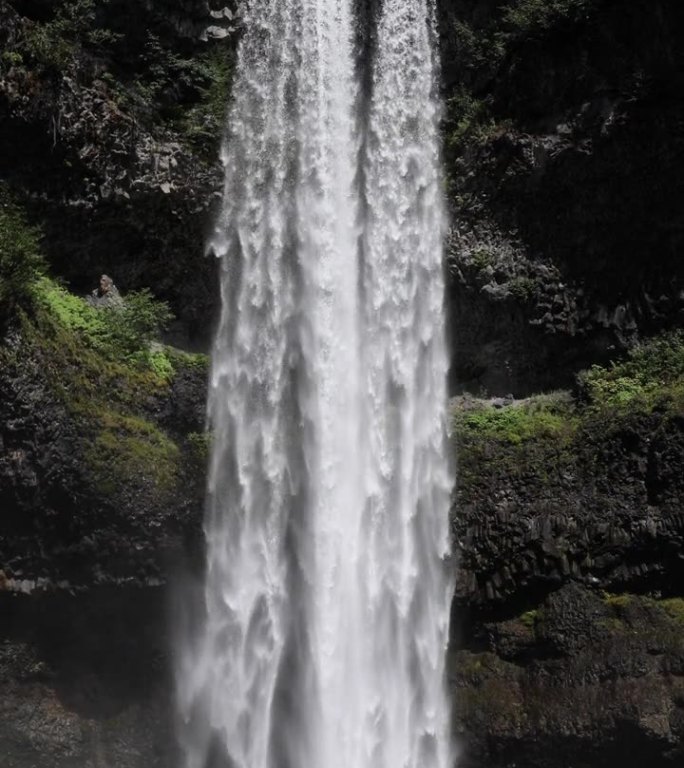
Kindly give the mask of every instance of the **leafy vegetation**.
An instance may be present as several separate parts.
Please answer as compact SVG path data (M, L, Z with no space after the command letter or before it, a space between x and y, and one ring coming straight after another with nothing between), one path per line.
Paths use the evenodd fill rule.
M546 493L549 488L572 488L580 477L591 477L593 482L605 475L605 463L600 454L610 436L641 429L637 421L656 415L664 423L684 413L684 333L674 332L649 341L634 349L627 359L610 366L596 366L582 375L577 396L562 392L539 395L509 404L467 399L456 404L452 411L452 434L457 451L459 487L462 494L486 494L497 484L513 485L520 480L527 493Z
M604 603L612 608L619 610L623 609L630 605L633 600L634 596L627 593L618 594L608 593L607 592L603 594L603 599Z
M202 441L198 435L185 456L180 444L153 419L154 403L168 397L173 374L183 366L206 366L206 358L155 345L156 349L150 347L149 336L169 311L146 292L137 294L139 300L131 304L126 315L125 308L96 309L47 278L40 278L35 287L34 312L22 316L22 357L36 360L47 381L76 424L85 462L98 489L107 495L126 488L152 489L162 497L173 492L185 469L185 459L189 458L193 466L199 464L194 444ZM138 325L130 333L122 331L121 324L127 318Z
M44 270L45 266L40 250L38 229L28 225L22 212L8 197L0 186L0 321L6 321L17 307L29 304L33 296L32 287Z
M550 38L554 29L562 25L578 23L589 18L596 4L594 0L510 0L497 10L475 22L470 23L462 18L453 18L449 27L450 47L454 53L452 64L460 73L459 84L454 93L447 99L445 120L443 126L445 154L449 166L469 148L476 148L486 144L504 132L514 130L515 126L511 118L502 116L494 107L497 100L493 86L500 73L508 67L516 46L526 39Z
M20 208L3 194L0 198L0 304L4 319L13 318L21 338L20 347L0 347L0 364L17 367L30 358L77 425L84 458L100 491L109 494L122 487L154 488L160 494L171 493L184 470L180 446L150 416L150 403L168 395L171 379L183 367L207 369L207 357L174 350L154 341L172 318L168 305L155 299L147 289L127 294L121 306L95 308L48 277L40 248L40 231L28 225ZM194 467L207 460L207 439L198 434L189 441L187 454Z
M532 440L554 438L561 446L582 429L591 429L597 416L618 418L648 413L657 408L665 412L680 413L684 411L684 332L677 331L646 342L634 348L625 360L607 367L595 366L580 376L580 399L575 403L568 393L561 392L535 396L513 404L496 407L484 401L475 401L469 408L457 407L453 413L453 428L461 444L471 445L480 440L516 445Z
M551 437L555 438L572 434L576 425L568 399L564 392L527 399L517 404L500 407L482 403L469 411L455 410L454 415L454 430L462 442L470 442L480 439L496 441L513 445L518 445L526 441Z
M98 47L110 45L120 39L120 35L98 24L98 8L108 4L111 0L63 0L54 4L52 18L46 21L31 23L27 25L24 36L19 42L17 50L5 52L10 56L3 56L5 64L17 66L26 63L43 70L63 71L73 61L82 45Z
M523 625L529 629L534 629L540 617L540 609L533 609L527 611L520 616L520 620Z
M99 429L91 445L86 451L86 460L98 479L98 485L104 493L110 494L135 479L151 482L157 492L171 491L177 478L180 455L179 447L161 430L149 421L139 417L127 415L104 409L98 417Z
M660 605L671 618L684 627L684 598L678 598L670 598L660 601Z
M105 72L101 79L106 81L122 109L143 114L174 128L197 149L205 150L208 145L213 146L221 131L225 115L225 107L233 72L233 50L223 44L211 47L197 55L182 55L149 30L140 54L144 67L136 67L136 75L130 80L112 71Z
M444 125L445 151L448 157L458 155L468 146L482 146L513 126L509 121L498 121L492 116L489 101L485 99L477 99L462 85L457 92L447 100L446 109L446 117Z
M595 366L580 376L581 392L593 412L635 413L651 412L656 407L667 410L681 412L684 407L684 332L677 331L641 344L630 351L627 359L608 367Z
M225 118L227 97L230 92L233 73L233 58L229 51L222 48L210 50L198 63L198 75L200 76L199 99L196 105L184 111L180 121L180 127L186 137L197 149L201 150L213 141L221 133Z
M521 37L546 32L557 23L568 20L575 21L585 18L593 0L513 0L503 11L502 18L504 29L501 35L503 39L514 37Z
M627 593L616 594L608 593L603 593L602 598L605 605L611 610L613 614L606 626L623 630L629 627L643 631L644 616L650 617L646 629L655 633L662 639L673 641L676 647L681 647L684 640L682 633L684 626L684 598L674 597L663 599Z
M173 364L167 350L160 346L154 347L153 340L166 328L173 317L167 303L155 300L148 290L128 293L122 306L95 309L84 300L71 294L51 280L45 278L38 282L36 292L38 301L50 310L65 329L77 334L84 345L96 351L105 358L122 362L140 369L150 369L163 377L169 377L173 371Z
M230 41L215 41L200 52L178 50L176 39L164 39L149 26L131 36L129 26L111 11L106 12L112 0L57 0L48 11L48 19L24 21L21 33L10 48L0 53L0 74L13 68L25 70L31 80L62 77L74 63L79 65L81 79L89 67L84 63L89 57L98 61L91 75L107 85L110 96L123 112L135 115L136 119L172 128L203 152L210 145L213 151L223 122L233 67L233 51ZM159 12L149 7L142 14L153 15Z

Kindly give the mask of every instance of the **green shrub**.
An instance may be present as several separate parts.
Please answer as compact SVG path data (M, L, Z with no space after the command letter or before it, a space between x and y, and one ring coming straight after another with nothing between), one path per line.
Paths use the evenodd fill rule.
M502 19L507 36L520 37L545 32L560 21L567 20L575 21L586 16L593 0L514 0L503 11Z
M132 361L139 359L149 360L150 343L166 329L173 318L169 305L165 302L156 300L148 289L144 289L140 291L128 293L122 306L107 307L100 310L103 322L103 341L110 346L114 353Z
M534 629L540 617L540 609L533 609L525 612L520 616L520 621L526 628L530 629Z
M471 253L471 261L474 267L479 271L483 271L494 264L496 260L496 252L494 249L487 247L479 247Z
M231 51L224 47L217 47L199 60L196 72L200 79L199 100L197 104L184 112L180 128L189 140L201 149L209 146L213 147L217 136L221 135L226 116L226 107L233 75L233 57Z
M0 320L7 320L16 307L29 304L33 296L34 284L44 270L44 261L40 251L38 230L28 225L20 209L8 200L0 188Z
M467 146L482 146L512 127L511 121L496 121L490 113L489 101L475 98L469 90L461 86L454 96L449 98L446 105L446 117L443 129L444 133L445 151L448 158L461 154Z
M104 330L104 320L103 315L81 298L69 292L54 281L48 278L44 278L37 284L37 295L41 303L54 315L61 325L70 330L84 335L92 346L101 346L101 340Z
M683 626L684 626L684 598L669 598L660 601L660 605L672 619Z
M532 278L523 276L519 276L512 279L507 286L510 293L516 301L523 303L531 301L535 296L539 289L538 283Z
M189 452L184 456L178 444L153 420L154 412L149 411L149 403L168 396L173 368L165 348L147 351L149 356L143 365L135 355L126 357L112 344L108 331L109 313L95 308L44 277L36 286L34 312L20 315L22 346L19 355L34 359L48 382L76 425L83 460L90 469L89 477L100 492L107 494L130 493L131 489L148 490L161 498L173 492ZM14 353L6 349L6 357Z
M461 441L493 440L514 445L518 445L530 440L568 435L574 433L576 422L565 393L550 395L531 398L522 403L509 405L501 408L485 405L470 411L457 411L454 415L454 430Z
M70 293L51 280L45 278L38 282L37 294L40 301L66 330L77 333L84 344L94 350L105 359L118 361L144 369L150 369L161 378L169 378L173 373L174 367L168 350L159 344L156 349L153 342L174 318L167 303L156 300L147 289L127 294L122 305L97 309L89 305L85 300Z
M684 407L684 332L676 331L640 344L630 351L626 360L607 367L595 366L579 375L580 390L591 407L596 410L621 412L648 412L657 406L670 407L678 410Z
M35 63L44 68L64 69L74 57L78 40L94 21L95 5L94 0L70 0L66 2L55 3L53 19L43 22L35 22L28 27L20 44L22 52Z
M201 433L191 433L187 435L187 445L189 457L195 466L202 471L205 469L210 455L212 439L211 434L207 432Z

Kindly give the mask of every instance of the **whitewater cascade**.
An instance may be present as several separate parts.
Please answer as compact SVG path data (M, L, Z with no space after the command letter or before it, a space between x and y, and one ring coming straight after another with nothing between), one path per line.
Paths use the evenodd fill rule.
M453 763L443 674L451 592L445 568L450 477L446 445L446 354L443 334L442 211L432 0L384 0L378 13L369 94L359 86L353 0L253 0L247 3L223 158L226 172L223 206L210 246L222 261L222 314L213 354L208 414L213 432L206 519L207 561L202 627L179 653L177 680L181 743L187 768L449 768Z

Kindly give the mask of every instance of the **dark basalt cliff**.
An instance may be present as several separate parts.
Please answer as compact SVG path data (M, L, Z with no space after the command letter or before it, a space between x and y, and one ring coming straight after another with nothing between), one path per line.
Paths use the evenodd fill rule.
M577 369L606 361L639 339L683 321L682 264L684 187L681 180L684 56L679 40L684 26L684 10L675 0L517 0L441 0L446 101L445 144L453 218L450 258L452 327L456 343L452 375L454 387L521 396L540 389L570 385Z
M450 678L455 690L455 726L467 750L464 765L587 766L631 764L632 759L656 765L679 765L684 755L684 601L681 596L684 579L684 421L680 394L651 405L636 397L626 408L604 403L581 404L537 398L495 409L488 405L457 417L461 438L461 474L454 507L453 530L459 556Z
M684 117L684 9L674 0L440 0L438 17L443 63L445 169L451 217L447 262L452 349L453 439L459 472L452 517L456 587L449 671L462 768L590 768L631 765L676 766L684 759L684 369L682 282ZM186 349L206 348L216 306L213 260L203 258L202 244L221 179L216 158L237 33L232 3L121 0L0 0L0 271L0 548L0 764L8 768L163 767L175 764L171 629L181 623L170 584L181 572L187 584L201 568L206 358L168 347L119 351L72 295L90 291L102 271L113 274L124 293L149 286L178 316L170 339ZM26 253L40 250L47 266L27 299L11 289L7 243Z

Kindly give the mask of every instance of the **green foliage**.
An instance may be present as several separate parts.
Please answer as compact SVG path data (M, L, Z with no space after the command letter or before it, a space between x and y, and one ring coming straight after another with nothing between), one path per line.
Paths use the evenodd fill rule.
M206 374L210 364L210 359L208 355L203 353L192 353L173 348L168 348L167 352L172 363L175 368L185 367L191 369L199 370Z
M180 454L178 446L164 433L148 420L103 408L96 417L100 427L91 446L86 452L86 459L98 479L98 485L103 493L113 493L133 480L150 481L159 492L169 492L176 481Z
M490 405L483 406L468 412L457 411L454 415L454 431L464 441L493 440L514 445L535 439L567 437L574 433L576 422L564 396L559 394L556 399L548 396L541 398L531 398L521 403L497 408Z
M143 55L144 66L139 69L140 73L131 83L120 83L110 74L105 77L122 107L145 112L155 119L159 119L176 129L197 148L204 150L210 145L214 152L216 139L220 136L225 116L226 99L229 93L233 69L233 50L226 44L216 44L198 56L186 57L166 44L153 32L149 32Z
M679 411L684 407L684 332L676 331L641 344L631 350L626 360L608 367L595 366L580 376L579 381L581 389L591 408L596 411L612 411L618 414L627 412L636 413L649 412L658 407Z
M619 609L623 609L630 605L634 601L634 596L628 593L616 594L604 592L602 598L605 604L613 608Z
M44 261L40 251L38 230L28 225L20 209L12 203L0 188L0 319L7 319L17 306L28 306L33 295L33 287L44 268Z
M540 609L533 609L523 613L520 617L520 620L523 625L529 629L534 629L539 619L540 615Z
M502 17L506 36L520 37L547 32L551 28L560 22L566 20L574 21L586 17L588 9L594 0L514 0L504 9Z
M536 488L541 492L551 483L557 483L559 478L572 476L577 461L575 447L581 422L569 394L565 391L532 397L517 403L498 408L484 401L476 401L475 406L457 407L453 412L452 428L457 456L459 492L467 498L469 494L487 493L490 486L502 482L510 484L521 480L528 489Z
M480 247L471 254L471 261L478 271L483 271L494 263L496 258L496 251L489 248Z
M200 471L204 471L210 456L211 444L211 434L206 432L201 433L190 433L187 437L187 444L189 451L190 460L197 466Z
M663 424L684 414L684 332L674 332L644 343L633 350L626 360L608 367L596 366L582 376L577 398L565 392L540 395L498 409L483 401L463 402L454 409L452 426L458 461L459 492L466 500L472 494L485 494L492 485L522 481L526 490L535 489L543 494L551 487L561 489L569 487L579 478L606 479L607 468L601 453L612 434L634 428L634 420L656 414Z
M112 32L97 25L97 12L99 7L109 4L110 0L63 0L55 5L53 18L46 22L36 22L28 28L20 45L19 54L42 68L60 71L66 68L76 55L80 46L85 43L95 46L107 45L117 40L119 36Z
M660 605L671 618L684 627L684 598L668 598L659 602Z
M617 594L603 593L602 597L605 605L610 609L612 615L601 621L601 626L613 633L644 634L651 637L650 646L655 647L661 646L679 654L684 648L684 598L678 597L659 599L647 596L625 593Z
M8 69L14 67L21 66L23 63L23 58L21 54L16 51L7 50L0 53L0 69Z
M481 19L471 24L453 15L448 31L450 49L455 53L450 65L459 72L459 84L456 91L447 99L445 120L443 125L445 156L448 167L468 149L480 147L503 133L514 129L514 121L499 114L496 109L497 98L492 84L496 82L498 74L508 68L515 57L515 47L524 39L549 37L555 28L566 23L575 23L587 19L596 4L595 0L510 0L500 4L500 11L489 14L484 13Z
M493 74L501 63L505 55L505 46L501 36L496 33L496 28L488 26L483 28L475 29L461 19L456 19L453 24L451 31L454 41L454 47L457 57L457 63L467 71L476 71L488 74Z
M109 345L115 354L120 355L131 361L150 362L149 349L151 342L167 328L173 317L168 304L162 301L157 301L146 288L140 291L128 293L122 306L107 307L98 311L102 314L104 330L103 337L104 343Z
M218 48L211 51L199 61L198 71L202 79L199 102L184 113L180 126L187 138L200 149L213 143L222 130L225 119L227 98L230 92L233 73L233 54L225 48Z
M36 292L38 298L64 327L70 330L84 335L88 342L96 348L101 346L101 341L104 330L104 316L96 310L81 298L72 294L52 280L44 277L38 284Z
M149 369L162 378L171 377L174 369L168 351L161 346L155 348L153 341L168 325L173 318L167 303L155 300L148 290L128 293L121 307L108 307L97 309L91 306L84 300L68 292L46 277L38 283L37 297L65 328L79 336L83 344L98 352L104 358L114 360L143 369Z
M537 282L531 278L523 276L519 276L512 279L507 286L510 293L518 302L525 303L531 301L535 296L539 289Z
M172 493L182 475L183 459L179 446L152 420L146 410L157 398L168 396L169 380L166 370L160 373L154 365L142 365L118 355L107 334L108 314L91 306L44 277L36 287L35 311L31 316L22 314L22 340L21 357L33 359L76 424L78 434L82 442L83 459L90 470L89 476L99 491L106 494L127 493L132 489L163 494ZM166 357L166 365L170 365L170 356Z
M446 107L446 116L443 129L444 137L445 151L448 157L453 157L459 155L469 146L482 146L512 126L509 121L497 121L492 117L488 100L476 99L469 90L462 85L456 93L447 100Z

